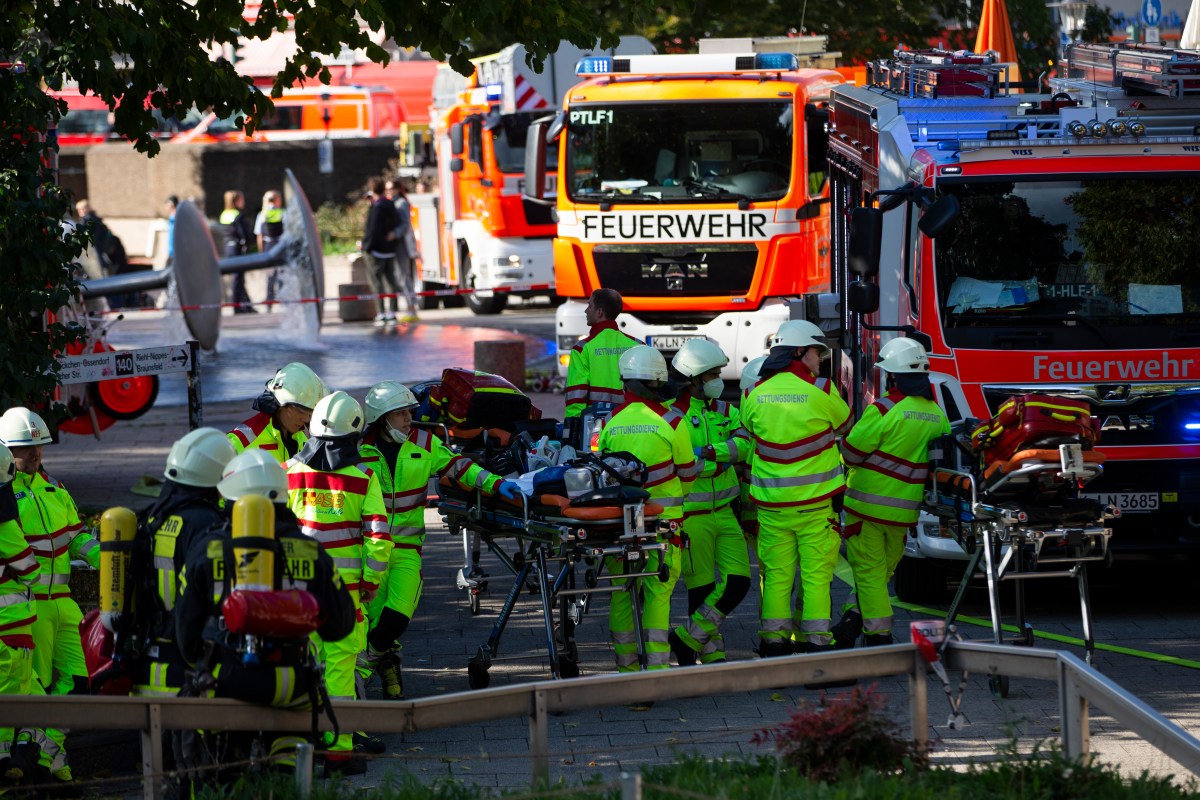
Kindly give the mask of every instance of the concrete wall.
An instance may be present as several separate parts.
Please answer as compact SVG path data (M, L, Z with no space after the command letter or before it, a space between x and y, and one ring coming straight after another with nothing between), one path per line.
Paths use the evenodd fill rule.
M85 175L72 174L72 188L82 185L97 212L104 218L152 218L161 214L163 199L172 194L196 202L208 217L218 217L223 207L223 192L236 187L246 194L248 212L257 213L264 191L282 188L284 168L291 168L315 209L325 202L344 203L351 196L357 197L369 178L383 174L389 160L396 157L395 139L339 139L334 141L333 173L325 176L318 171L317 141L186 144L164 144L159 154L151 160L126 144L106 144L89 147L83 155Z

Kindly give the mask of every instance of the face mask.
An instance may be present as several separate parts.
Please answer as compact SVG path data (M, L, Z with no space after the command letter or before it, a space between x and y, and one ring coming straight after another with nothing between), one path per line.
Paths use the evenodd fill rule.
M393 426L385 418L384 426L387 433L393 442L400 444L407 440L408 436L408 432L402 432Z
M704 383L702 388L705 397L711 399L719 399L724 389L724 381L720 378L715 378Z

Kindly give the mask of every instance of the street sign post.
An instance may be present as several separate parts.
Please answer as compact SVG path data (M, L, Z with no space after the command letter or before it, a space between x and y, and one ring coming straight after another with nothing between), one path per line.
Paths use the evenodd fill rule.
M66 385L95 382L122 378L160 375L176 372L187 372L188 386L189 426L193 431L202 425L202 406L200 373L196 363L200 344L192 340L183 344L140 349L58 356L60 383Z

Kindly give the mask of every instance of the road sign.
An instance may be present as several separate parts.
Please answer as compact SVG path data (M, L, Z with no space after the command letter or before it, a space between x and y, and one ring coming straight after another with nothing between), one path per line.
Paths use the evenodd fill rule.
M1162 18L1162 9L1161 0L1142 0L1140 8L1140 18L1143 23L1149 26L1157 26Z
M127 377L132 377L189 371L191 364L191 350L187 344L162 347L95 353L59 357L60 373L60 384L65 385L84 383Z

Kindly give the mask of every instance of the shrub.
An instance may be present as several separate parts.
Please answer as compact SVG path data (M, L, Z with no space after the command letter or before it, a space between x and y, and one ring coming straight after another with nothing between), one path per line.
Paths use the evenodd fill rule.
M356 249L356 243L363 235L367 213L369 206L364 200L356 203L345 205L325 203L320 206L315 213L316 223L327 251L335 253L350 252Z
M923 769L928 766L928 749L898 735L897 725L885 714L886 699L876 691L873 684L865 690L859 687L832 696L824 695L815 705L803 700L786 722L774 728L766 728L754 735L752 741L757 744L773 742L782 759L797 772L816 781L833 782L847 770L857 772L868 768L883 774L899 772L913 766Z

